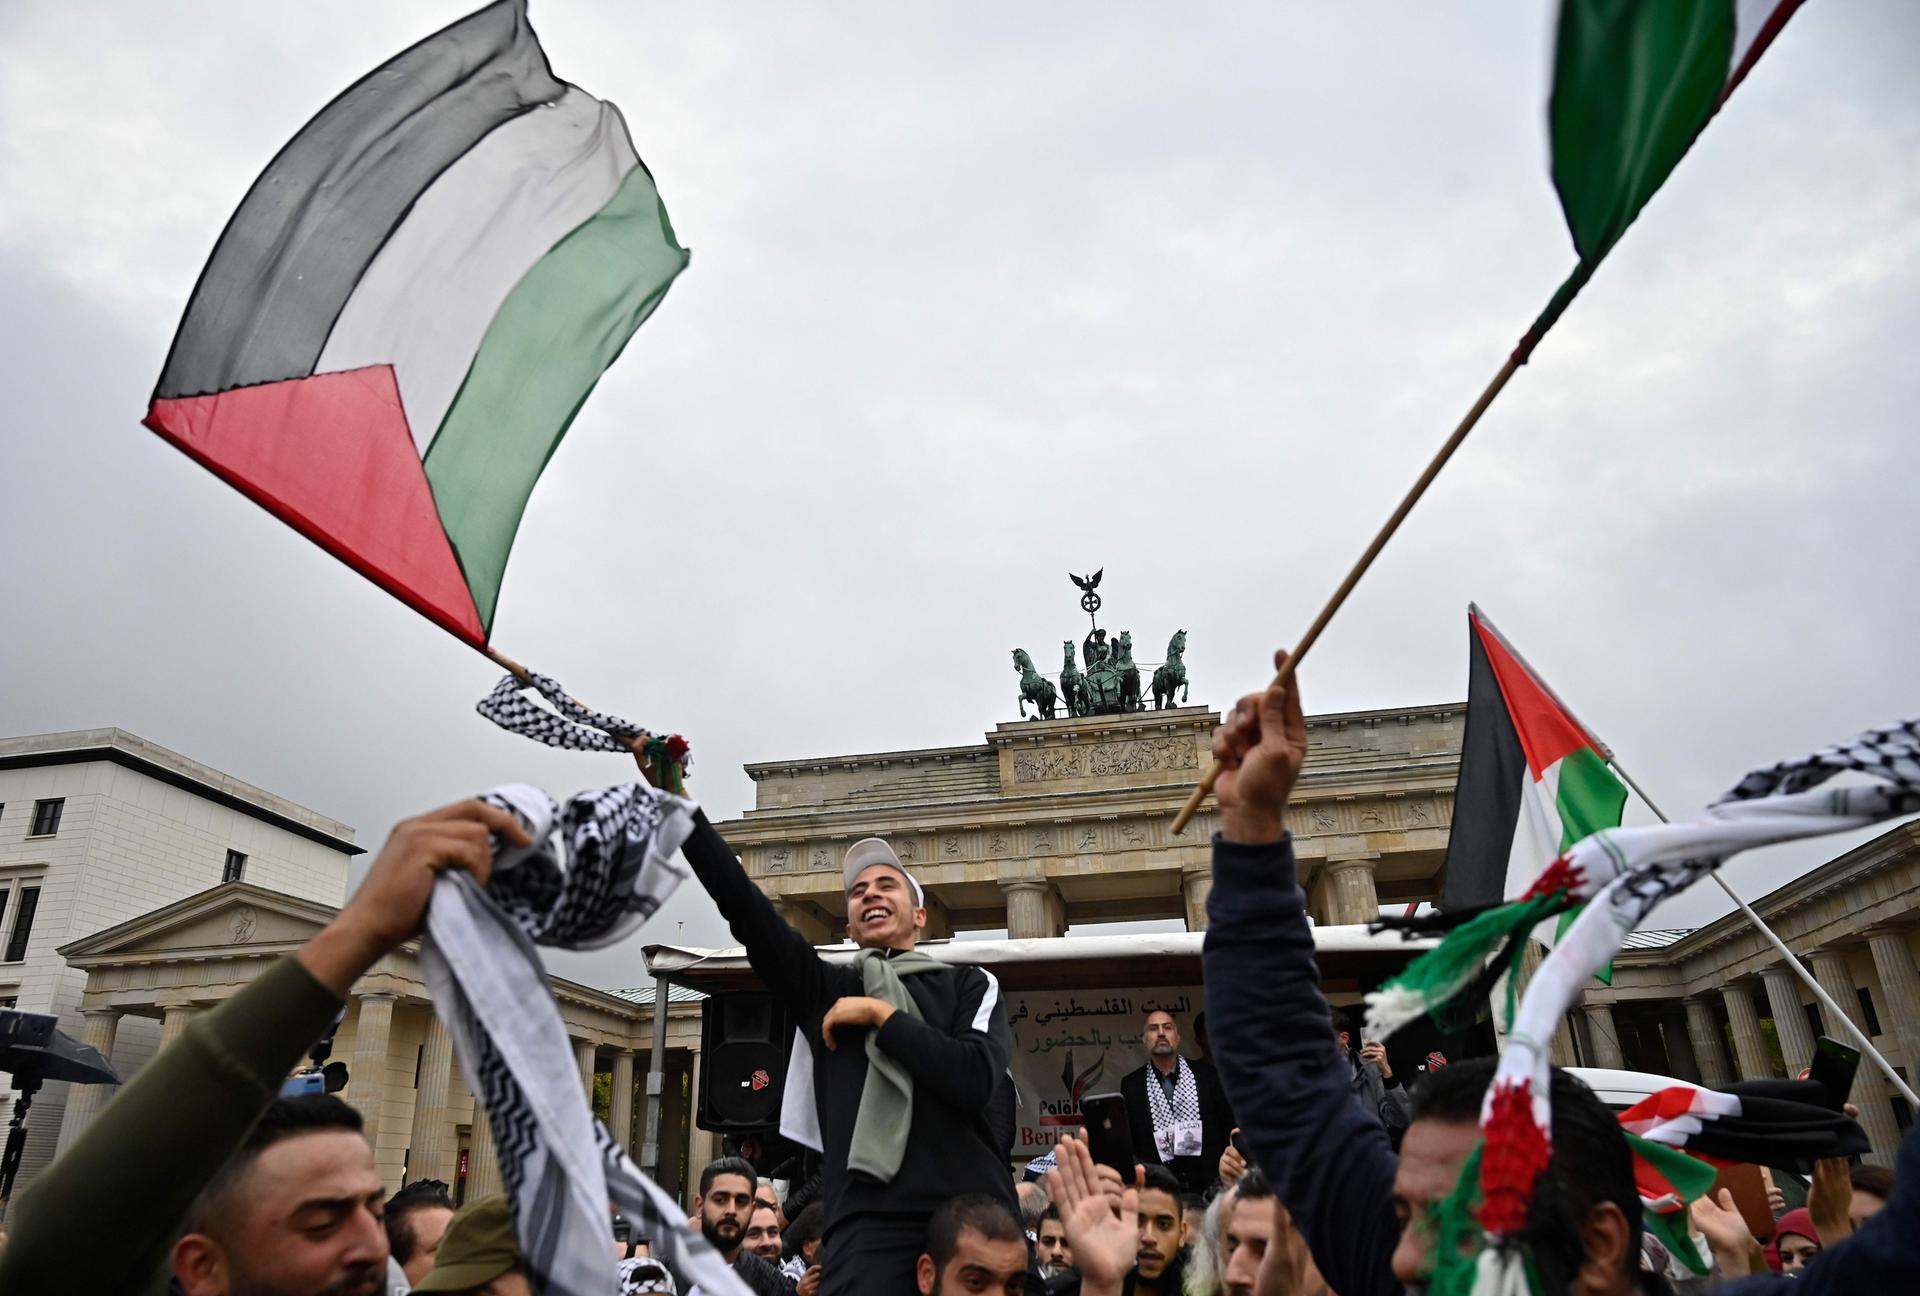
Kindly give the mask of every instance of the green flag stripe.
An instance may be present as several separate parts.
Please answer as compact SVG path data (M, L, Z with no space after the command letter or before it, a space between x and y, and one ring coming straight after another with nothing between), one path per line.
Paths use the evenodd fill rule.
M603 208L557 243L516 285L489 326L471 367L423 459L435 502L483 622L489 631L513 538L538 477L600 376L658 304L690 255L678 244L652 178L643 165L635 167Z
M1678 163L1718 105L1729 74L1735 39L1733 0L1690 0L1686 3L1622 3L1618 0L1564 0L1558 33L1554 85L1549 109L1553 176L1578 253L1584 262L1598 262L1621 236Z
M1556 802L1562 826L1559 848L1563 852L1576 842L1605 827L1617 827L1621 819L1628 791L1607 767L1602 757L1593 748L1584 748L1568 754L1560 763Z

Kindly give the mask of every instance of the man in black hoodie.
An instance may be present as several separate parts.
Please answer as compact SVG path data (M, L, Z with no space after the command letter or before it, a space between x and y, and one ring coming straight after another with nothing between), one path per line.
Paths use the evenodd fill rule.
M823 1153L822 1198L826 1213L823 1295L912 1291L929 1218L937 1205L961 1193L983 1193L1016 1207L1004 1133L996 1135L991 1113L1009 1065L1012 1038L996 979L979 968L942 965L913 949L925 916L921 888L884 840L856 841L844 858L848 936L862 951L852 966L824 961L807 939L783 920L706 819L700 815L682 851L742 945L758 978L784 1002L796 1026L796 1043L783 1097L781 1131Z

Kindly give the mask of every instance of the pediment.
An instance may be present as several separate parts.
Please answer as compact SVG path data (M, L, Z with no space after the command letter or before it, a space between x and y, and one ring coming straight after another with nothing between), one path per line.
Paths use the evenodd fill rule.
M255 946L262 952L294 947L306 941L337 913L335 907L244 883L230 883L215 887L62 946L59 952L71 966L81 967L114 962L223 951L242 953Z

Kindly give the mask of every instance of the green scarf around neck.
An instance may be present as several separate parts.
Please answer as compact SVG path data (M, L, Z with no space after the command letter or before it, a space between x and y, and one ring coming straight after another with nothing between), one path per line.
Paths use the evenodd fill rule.
M878 1046L878 1030L868 1032L864 1044L868 1065L848 1154L848 1167L885 1183L892 1181L905 1155L913 1113L913 1080L905 1068ZM886 950L863 950L854 961L860 970L864 993L914 1017L922 1017L918 1007L901 978L939 970L946 965L918 951L909 950L888 958Z

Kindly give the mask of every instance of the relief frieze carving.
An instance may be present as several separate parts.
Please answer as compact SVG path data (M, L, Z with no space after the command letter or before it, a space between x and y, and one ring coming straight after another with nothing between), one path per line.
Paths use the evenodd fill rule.
M1021 751L1014 754L1012 764L1015 781L1021 783L1049 781L1082 777L1101 777L1153 771L1173 771L1198 768L1196 743L1185 738L1155 738Z

